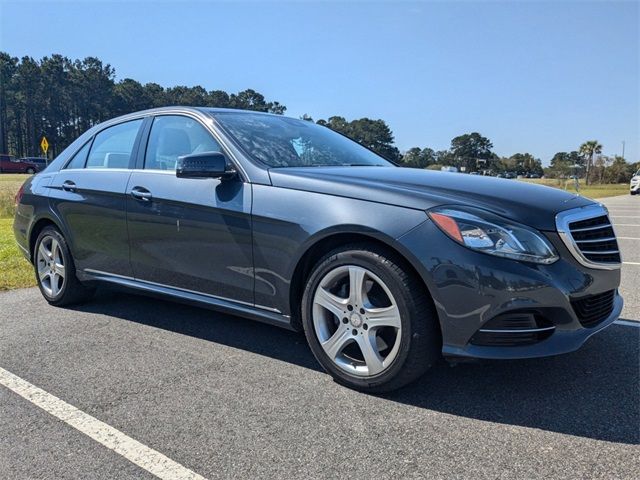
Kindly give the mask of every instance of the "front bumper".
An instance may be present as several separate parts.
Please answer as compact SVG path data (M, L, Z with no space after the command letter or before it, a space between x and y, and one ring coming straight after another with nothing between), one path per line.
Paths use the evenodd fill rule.
M591 336L614 322L622 310L623 300L617 291L620 281L620 269L600 270L588 268L578 263L567 249L557 234L546 232L547 236L560 254L560 260L550 265L538 265L505 259L473 251L452 241L431 222L427 221L398 240L427 286L433 298L440 322L445 356L493 359L511 359L541 357L566 353L576 350ZM533 344L496 346L472 344L472 337L490 321L519 312L536 312L554 327L551 334ZM614 291L611 312L594 325L585 328L571 303L596 295Z
M470 344L463 347L452 345L443 345L443 352L444 356L459 357L466 357L486 359L494 359L535 358L572 352L580 348L588 338L612 324L619 316L623 307L623 298L616 293L613 310L609 316L595 327L587 328L577 325L564 329L557 328L548 338L532 345L518 346L482 346Z
M636 192L640 191L640 181L632 181L630 185L630 191L632 192Z

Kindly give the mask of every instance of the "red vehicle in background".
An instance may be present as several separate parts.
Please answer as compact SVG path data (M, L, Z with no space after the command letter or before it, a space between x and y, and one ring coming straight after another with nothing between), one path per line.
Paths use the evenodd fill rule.
M9 155L4 154L0 154L0 173L24 173L33 174L42 170L46 167L46 159L42 158L22 158L16 159Z

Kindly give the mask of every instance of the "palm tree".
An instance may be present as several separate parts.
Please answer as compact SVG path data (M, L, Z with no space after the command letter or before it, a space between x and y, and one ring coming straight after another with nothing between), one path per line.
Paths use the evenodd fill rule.
M579 152L582 157L586 160L586 176L585 181L588 186L590 182L590 175L591 167L593 163L593 159L596 154L601 154L603 146L596 140L591 140L583 143L580 147Z

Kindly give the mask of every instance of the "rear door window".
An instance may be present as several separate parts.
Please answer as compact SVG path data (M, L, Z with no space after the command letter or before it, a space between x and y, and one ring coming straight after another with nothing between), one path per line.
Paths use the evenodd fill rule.
M129 168L131 157L137 136L143 121L143 119L126 122L110 127L97 134L91 147L86 164L86 168L96 169L109 168Z

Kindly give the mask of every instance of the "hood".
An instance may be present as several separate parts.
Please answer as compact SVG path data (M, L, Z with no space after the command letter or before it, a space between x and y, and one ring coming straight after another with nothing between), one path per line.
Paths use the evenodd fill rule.
M592 200L554 188L513 180L454 173L394 167L331 167L273 168L269 170L273 186L340 196L424 210L441 205L464 205L487 209L497 214L541 230L555 231L555 215L560 211L592 204Z

